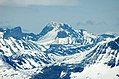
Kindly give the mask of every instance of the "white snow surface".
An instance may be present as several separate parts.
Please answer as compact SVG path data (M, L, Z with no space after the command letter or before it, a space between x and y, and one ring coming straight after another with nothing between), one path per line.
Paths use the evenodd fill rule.
M96 64L89 66L85 67L84 71L80 73L79 72L75 73L72 72L70 76L71 79L119 79L119 77L116 75L119 75L119 66L112 68L109 67L103 64Z

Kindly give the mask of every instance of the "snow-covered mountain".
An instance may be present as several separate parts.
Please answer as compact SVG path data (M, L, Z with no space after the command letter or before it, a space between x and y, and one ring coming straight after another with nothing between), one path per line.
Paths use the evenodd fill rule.
M96 36L92 34L88 33L84 30L82 29L79 31L73 29L70 25L61 23L52 22L46 25L46 26L39 35L40 36L41 36L39 39L39 43L42 44L93 44L95 42Z
M29 33L23 33L21 27L16 27L11 29L7 28L7 29L0 28L0 74L0 79L12 78L13 79L19 78L22 79L23 78L27 79L31 78L32 79L97 79L98 75L102 79L117 79L119 78L119 53L119 36L116 34L109 34L95 35L86 31L86 30L81 29L78 31L79 30L74 30L70 25L61 23L52 22L47 24L44 28L39 34ZM89 70L94 68L95 70L99 67L97 66L104 68L108 71L107 72L99 71L100 70L95 71L96 75L95 74L96 78L92 77L94 71L91 72ZM106 76L109 73L110 74L110 78ZM82 75L86 75L82 77L79 76ZM90 76L87 74L90 72ZM109 72L113 72L113 76L112 73ZM104 78L101 76L105 76Z

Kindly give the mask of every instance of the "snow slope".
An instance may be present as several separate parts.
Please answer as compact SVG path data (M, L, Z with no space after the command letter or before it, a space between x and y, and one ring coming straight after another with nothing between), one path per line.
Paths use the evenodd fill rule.
M78 31L73 29L70 25L61 23L52 22L47 24L43 30L38 34L30 33L23 33L21 27L17 27L10 29L4 29L0 28L0 79L7 79L5 78L14 79L18 78L23 79L30 79L28 78L35 79L118 79L119 75L119 36L116 34L109 34L95 35L86 31L86 30L81 29Z
M118 77L119 73L119 66L112 68L109 67L103 64L102 64L98 63L100 64L95 64L88 67L89 66L85 67L84 71L80 73L78 72L74 73L72 72L70 76L71 79L119 79L119 75Z

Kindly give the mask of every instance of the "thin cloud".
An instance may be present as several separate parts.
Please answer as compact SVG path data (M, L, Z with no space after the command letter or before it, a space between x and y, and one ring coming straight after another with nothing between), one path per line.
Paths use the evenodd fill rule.
M79 0L0 0L0 5L7 6L5 5L10 6L23 6L36 5L50 6L58 6L56 5L61 6L74 6L79 5Z
M77 25L81 25L85 26L90 25L97 25L95 26L100 25L106 25L108 24L104 21L96 21L92 20L88 20L83 22L78 22Z

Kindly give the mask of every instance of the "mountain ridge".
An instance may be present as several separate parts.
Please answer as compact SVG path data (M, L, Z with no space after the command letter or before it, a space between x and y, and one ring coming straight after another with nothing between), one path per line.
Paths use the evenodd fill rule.
M13 72L23 76L23 74L21 74L21 71L27 73L27 76L25 76L26 79L28 78L29 79L28 75L29 76L33 79L37 78L46 79L57 79L61 78L62 79L66 79L64 78L70 79L71 73L80 73L84 71L88 66L92 66L100 63L108 67L110 67L109 69L117 68L118 71L119 63L119 36L115 34L107 34L95 35L86 31L87 30L80 29L79 31L75 30L69 25L67 24L51 22L47 24L41 32L37 34L31 33L23 33L21 27L17 27L10 29L4 29L0 28L0 61L1 61L0 65L3 69L1 71L2 75L5 73L2 71L8 72L7 68L12 69ZM59 75L55 77L54 78L51 74L47 74L51 72L56 75L57 74ZM65 75L61 77L61 73L63 74L64 71ZM61 70L57 73L57 69ZM29 72L31 71L34 70L34 72L30 73ZM16 73L15 69L16 70L18 71Z

